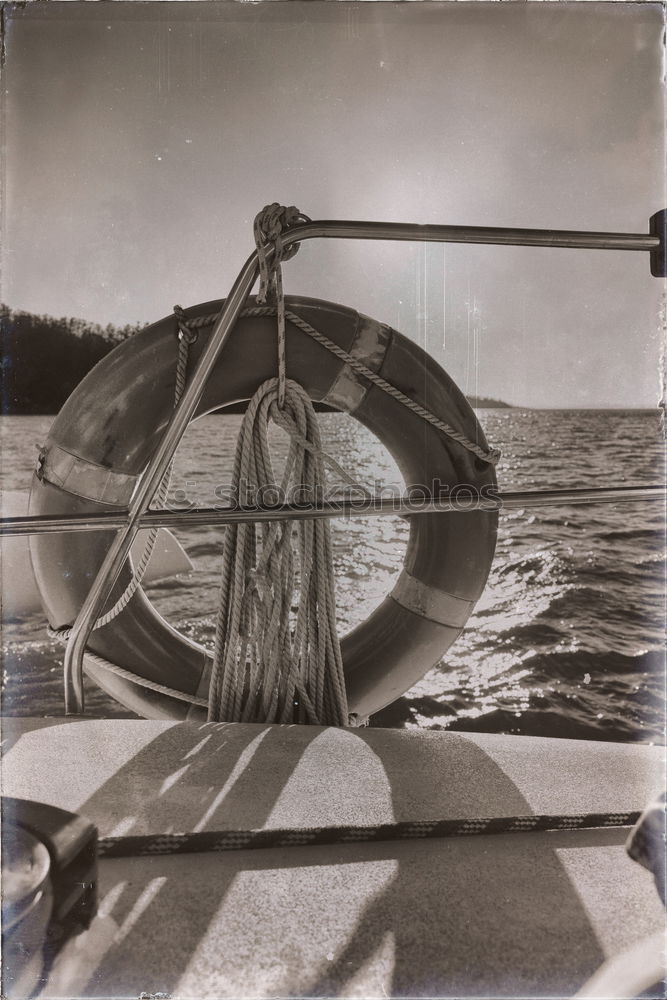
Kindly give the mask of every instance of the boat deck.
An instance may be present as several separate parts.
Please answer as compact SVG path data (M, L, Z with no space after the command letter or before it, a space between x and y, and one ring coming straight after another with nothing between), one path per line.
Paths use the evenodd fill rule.
M89 931L70 942L54 969L43 997L138 997L142 992L188 998L239 997L503 997L572 995L603 961L664 926L664 913L649 874L625 855L626 828L609 828L362 842L378 824L547 814L638 811L662 788L665 748L533 738L368 729L338 730L313 727L132 721L7 719L4 723L4 794L47 802L85 815L97 825L101 837L217 831L286 830L355 826L353 842L102 859L99 868L99 913Z

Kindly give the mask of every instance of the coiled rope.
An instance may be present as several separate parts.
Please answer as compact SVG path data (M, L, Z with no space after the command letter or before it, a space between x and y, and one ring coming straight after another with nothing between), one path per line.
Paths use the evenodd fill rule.
M230 525L225 535L220 599L208 709L208 721L267 722L285 723L296 721L337 726L349 724L339 640L337 636L332 552L329 525L326 521L306 520L294 525L290 522ZM268 439L268 426L272 419L289 436L289 449L279 489L283 496L292 488L305 488L311 496L324 485L324 462L318 421L307 392L297 383L286 378L281 409L279 379L273 378L262 384L247 408L239 435L232 479L235 484L243 483L251 490L278 490ZM298 594L293 631L290 620L295 590ZM298 538L298 567L293 548L294 535Z

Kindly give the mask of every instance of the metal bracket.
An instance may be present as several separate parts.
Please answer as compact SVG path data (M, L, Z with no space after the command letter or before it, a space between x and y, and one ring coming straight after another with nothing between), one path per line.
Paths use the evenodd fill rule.
M663 209L652 216L649 225L649 230L651 234L658 237L659 241L659 245L650 252L650 256L651 274L655 277L667 277L667 209Z

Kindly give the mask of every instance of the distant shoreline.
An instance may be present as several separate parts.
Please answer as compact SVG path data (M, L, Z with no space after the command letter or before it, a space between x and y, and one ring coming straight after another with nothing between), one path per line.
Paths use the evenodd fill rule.
M502 401L477 397L466 397L473 409L530 409L527 407L515 407ZM19 408L2 413L2 416L56 416L59 411L50 409L46 410ZM217 414L221 416L246 413L246 402L237 402L221 408L209 415ZM315 402L314 407L316 412L325 413L342 412L328 405Z
M5 416L55 416L71 393L95 364L119 343L138 332L143 325L116 327L110 324L105 327L81 319L69 317L56 318L12 309L0 303L0 321L3 339L3 367L0 379L0 413ZM473 409L566 410L661 412L662 406L558 406L540 407L512 404L494 397L466 395L468 402ZM245 413L245 404L238 403L217 412ZM318 412L337 412L332 408L314 404ZM48 378L39 374L49 372Z
M499 408L503 409L510 408L515 408L510 404L509 404L504 401L489 397L479 396L466 396L466 398L472 407L478 409L485 408L489 409L494 408Z

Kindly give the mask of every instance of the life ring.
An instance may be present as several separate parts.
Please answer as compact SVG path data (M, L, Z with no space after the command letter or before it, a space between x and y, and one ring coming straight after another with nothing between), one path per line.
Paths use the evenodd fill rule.
M31 489L30 510L36 514L80 514L124 509L166 426L173 408L177 345L174 315L144 329L103 358L72 393L51 427ZM364 718L386 706L415 684L440 659L461 632L485 586L495 549L497 513L478 510L448 515L432 513L412 517L404 567L393 590L367 620L344 637L341 644L350 712ZM476 490L496 489L493 465L467 451L379 388L359 377L349 366L288 322L286 345L289 377L301 383L312 398L349 412L374 433L393 456L407 484L441 484L445 491L464 484ZM485 448L485 437L466 398L449 377L418 345L386 326L343 306L307 298L287 297L285 306L400 390ZM205 697L211 657L204 648L181 635L158 614L140 588L116 619L91 634L90 651L138 676L193 696ZM36 580L49 621L56 629L73 623L110 544L109 531L33 535L31 553ZM239 319L207 384L196 416L251 397L262 382L276 374L275 318L260 316ZM85 657L85 669L98 685L129 709L147 718L202 721L205 709L140 685L103 667L95 657ZM187 308L188 320L220 311L222 300ZM191 365L196 362L210 333L208 326L190 348ZM110 597L115 602L131 579L127 564Z

